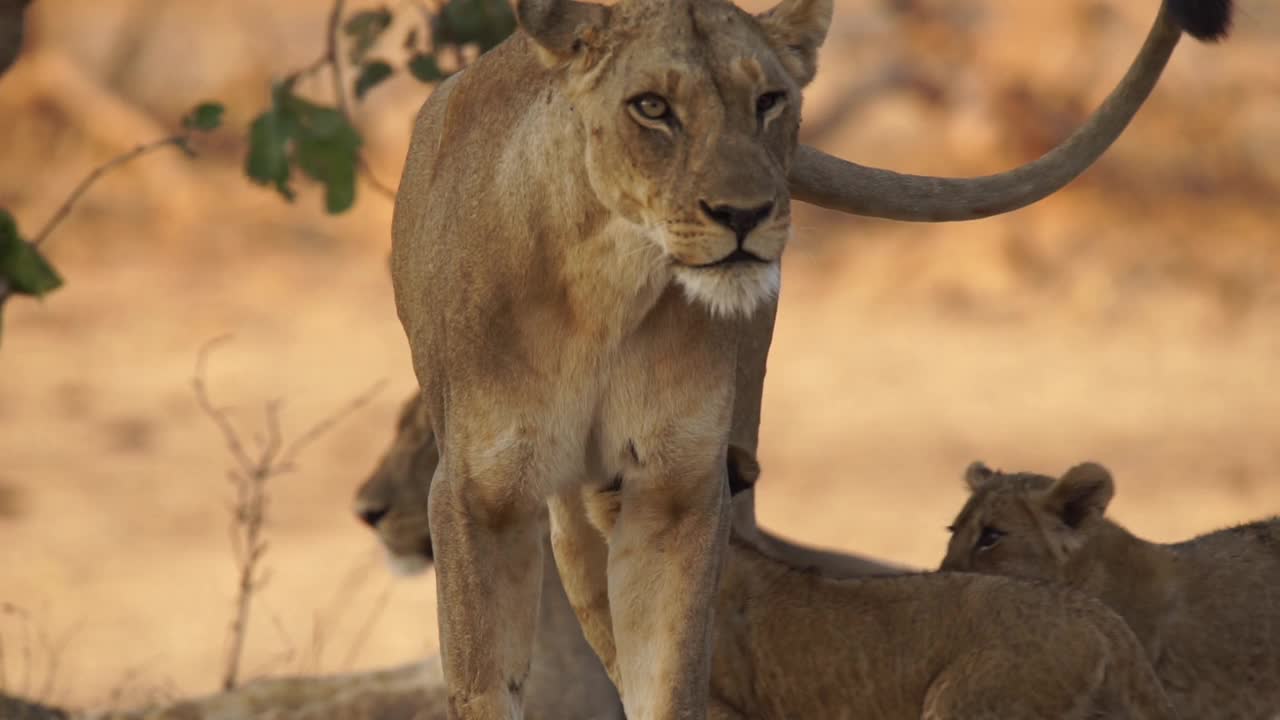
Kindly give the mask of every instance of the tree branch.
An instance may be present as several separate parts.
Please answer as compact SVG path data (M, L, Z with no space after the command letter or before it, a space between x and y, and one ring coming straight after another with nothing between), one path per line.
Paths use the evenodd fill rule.
M332 67L332 76L337 108L350 125L355 126L347 93L345 69L340 53L341 41L341 22L346 0L335 0L330 12L327 27L326 52L324 56ZM374 190L393 202L396 192L376 177L364 153L356 153L360 173Z
M117 156L97 167L81 181L30 243L36 247L40 247L56 227L60 223L68 216L75 204L95 182L108 172L145 154L169 145L186 148L186 143L190 137L188 133L180 133L134 147L134 149Z

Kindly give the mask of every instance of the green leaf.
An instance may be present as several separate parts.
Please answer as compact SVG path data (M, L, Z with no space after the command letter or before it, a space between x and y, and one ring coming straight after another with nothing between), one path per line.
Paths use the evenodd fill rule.
M20 236L14 218L6 211L0 209L0 278L4 279L14 293L41 296L58 288L63 284L63 280L52 266L35 247Z
M338 214L350 208L354 201L356 169L358 160L354 147L339 140L309 137L298 140L296 156L299 168L312 178L323 183L326 188L326 210L332 214Z
M343 29L344 33L350 37L352 42L349 53L350 62L354 64L360 63L370 48L374 45L378 38L390 25L392 21L392 14L385 6L378 9L359 12L351 16L344 24Z
M514 31L517 23L508 0L449 0L433 21L433 43L435 47L447 44L461 45L477 43L483 53L500 43Z
M346 136L348 140L353 134L359 144L359 135L336 108L317 105L293 96L287 106L296 122L296 136L301 137L306 136L320 138L330 138L340 136Z
M437 82L445 77L433 56L429 54L415 54L408 62L407 66L411 74L419 81L425 83Z
M392 68L388 63L379 60L367 63L363 66L354 86L355 95L357 99L361 98L371 89L391 76L393 72Z
M344 212L354 204L356 192L356 181L362 137L337 108L315 104L293 94L293 79L288 79L273 89L273 107L260 115L250 127L250 149L246 161L246 174L258 184L272 184L288 200L294 200L294 192L288 183L293 165L325 186L327 211L333 214Z
M249 146L245 167L246 174L253 182L264 185L274 185L277 191L287 200L292 201L295 195L289 184L290 168L286 145L291 136L293 123L286 108L276 107L263 112L251 124L249 136Z
M359 134L337 110L300 101L297 106L299 123L294 155L298 167L309 176L325 185L326 195L326 210L332 214L342 213L351 207L355 200L359 150L362 140Z
M213 102L206 102L198 105L183 119L183 125L186 129L208 132L220 127L225 109L221 103Z

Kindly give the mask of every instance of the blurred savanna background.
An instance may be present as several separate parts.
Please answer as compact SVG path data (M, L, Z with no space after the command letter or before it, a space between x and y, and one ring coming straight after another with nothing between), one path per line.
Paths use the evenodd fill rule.
M263 582L253 597L242 674L248 677L380 667L435 652L434 581L391 579L372 537L349 513L350 497L389 441L398 404L415 386L387 275L391 202L363 178L353 208L332 216L316 183L297 177L293 204L243 176L249 123L270 101L271 84L324 54L331 6L317 0L189 2L178 0L40 0L30 5L22 54L0 81L0 202L25 230L41 227L89 170L136 145L172 134L193 104L214 98L227 106L222 128L194 139L195 158L166 147L115 171L93 186L42 247L67 282L40 302L19 296L6 304L0 362L0 689L82 706L122 705L213 690L220 682L237 594L227 445L191 391L196 354L211 338L232 334L207 360L207 389L251 445L265 432L265 408L278 400L282 433L292 438L383 380L381 390L304 450L292 471L270 480ZM1234 35L1216 47L1183 40L1152 99L1105 158L1067 189L1031 208L986 221L930 226L853 218L799 206L765 393L759 510L763 524L796 540L862 552L921 568L936 566L964 493L959 476L968 461L1054 473L1088 457L1110 466L1120 484L1113 514L1138 533L1167 541L1280 510L1280 41L1280 8L1262 0L1241 0ZM858 162L918 173L968 175L1000 171L1044 153L1080 124L1126 69L1158 8L1156 0L1035 3L988 0L840 0L817 80L806 93L804 140ZM401 72L350 104L369 174L393 188L397 183L414 113L431 88ZM333 104L328 71L301 79L299 94ZM412 2L401 2L395 21L413 24Z

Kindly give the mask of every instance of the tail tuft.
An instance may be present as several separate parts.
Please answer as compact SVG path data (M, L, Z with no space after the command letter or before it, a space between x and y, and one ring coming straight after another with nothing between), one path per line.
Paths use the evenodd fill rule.
M1225 37L1230 30L1233 8L1232 0L1165 0L1167 8L1178 25L1187 33L1201 41L1216 41Z

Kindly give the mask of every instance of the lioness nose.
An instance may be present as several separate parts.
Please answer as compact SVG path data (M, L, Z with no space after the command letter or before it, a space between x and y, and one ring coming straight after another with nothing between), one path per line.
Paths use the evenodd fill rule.
M747 235L771 214L774 206L772 202L752 208L742 208L726 205L709 206L705 201L700 201L700 207L703 213L716 223L733 231L736 235L740 244Z
M356 509L356 513L361 520L371 528L376 528L378 524L388 513L389 509L384 506L362 506Z

